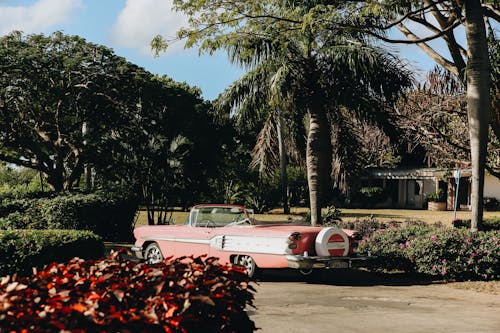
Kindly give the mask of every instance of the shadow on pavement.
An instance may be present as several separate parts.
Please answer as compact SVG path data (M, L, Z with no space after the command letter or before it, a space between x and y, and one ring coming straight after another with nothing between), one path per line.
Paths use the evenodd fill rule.
M316 284L334 285L341 286L374 286L378 285L389 286L402 286L425 285L438 283L424 276L405 273L383 273L371 272L360 269L342 269L320 270L314 272L306 276L302 275L299 271L291 269L269 269L262 272L257 281L268 282L304 282Z

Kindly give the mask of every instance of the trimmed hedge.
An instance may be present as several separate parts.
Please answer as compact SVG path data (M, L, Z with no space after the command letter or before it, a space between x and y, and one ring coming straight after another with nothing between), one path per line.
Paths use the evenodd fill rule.
M359 248L359 252L368 252L379 257L368 264L371 268L377 270L399 270L420 273L449 280L500 280L500 231L475 232L465 229L452 229L423 226L402 228L393 228L376 232L372 236L361 243Z
M93 193L69 193L50 198L24 199L4 199L0 204L0 229L72 229L93 231L107 241L131 241L134 221L138 205L134 196L126 192L106 191L101 191Z
M89 231L65 230L0 230L0 276L16 273L23 275L32 274L32 267L40 267L53 261L64 262L74 257L89 258L87 259L103 257L104 252L104 247L101 238L95 234Z
M255 291L241 266L219 265L215 258L183 258L173 261L167 261L153 265L120 260L116 253L109 258L96 261L72 260L67 264L52 264L34 275L24 278L5 278L0 281L0 320L2 324L0 331L45 333L60 332L177 332L250 333L256 330L254 322L250 318L244 308L252 305Z

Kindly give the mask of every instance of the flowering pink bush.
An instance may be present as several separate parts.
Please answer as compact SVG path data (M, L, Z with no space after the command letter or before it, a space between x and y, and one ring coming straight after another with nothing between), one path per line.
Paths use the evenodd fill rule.
M17 278L10 276L2 278L0 285L0 332L114 332L254 332L255 326L244 310L246 306L252 306L254 289L245 273L237 266L218 264L215 258L187 258L150 265L120 260L116 253L108 258L95 261L75 258L66 264L52 264L28 277Z
M417 272L432 275L439 275L446 279L467 280L489 280L500 279L500 243L498 240L500 235L500 231L478 232L472 232L466 229L441 229L436 232L434 237L420 237L412 241L412 246L408 251L407 256L415 263Z
M464 229L453 229L418 226L420 227L397 228L378 231L360 245L360 252L370 252L379 258L373 261L371 268L379 270L400 270L425 274L432 276L438 276L445 279L464 280L489 280L500 279L500 231L474 232Z

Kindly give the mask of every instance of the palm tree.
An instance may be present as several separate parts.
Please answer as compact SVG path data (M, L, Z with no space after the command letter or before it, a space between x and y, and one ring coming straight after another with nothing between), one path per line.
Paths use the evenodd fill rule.
M333 149L332 142L333 126L343 126L346 117L355 117L390 128L390 123L385 110L411 82L408 73L402 70L398 60L379 49L367 45L367 41L360 35L346 31L330 31L316 32L305 30L299 30L292 34L272 33L246 36L244 42L232 45L228 49L232 62L249 68L249 72L223 93L219 99L219 105L223 105L233 110L243 119L270 109L275 110L279 106L279 112L275 111L276 119L283 117L288 124L296 143L300 143L300 134L307 133L305 152L311 212L311 224L315 225L321 222L321 208L325 205L324 195L331 186L332 161L341 162L356 156L347 156L349 150ZM355 140L349 131L336 131L338 142L348 143L343 138L350 136L350 141ZM260 137L269 137L269 131L272 127L266 122ZM262 149L268 146L259 144ZM332 158L334 150L337 156ZM273 153L261 156L273 156Z
M289 132L283 114L277 107L273 107L271 102L273 98L269 91L261 88L269 88L268 83L273 78L265 74L272 73L265 68L270 63L249 72L220 95L216 102L216 108L224 115L229 115L232 111L236 111L237 127L256 126L261 126L252 155L251 168L258 170L261 177L266 178L273 176L275 170L279 165L283 206L283 214L289 214L290 210L288 202L288 179L286 170L289 157L300 164L300 154L297 150L296 146L287 133Z

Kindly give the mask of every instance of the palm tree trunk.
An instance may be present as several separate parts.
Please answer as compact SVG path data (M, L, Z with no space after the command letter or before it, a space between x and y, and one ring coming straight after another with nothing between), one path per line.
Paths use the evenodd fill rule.
M308 113L309 117L309 127L306 152L306 164L310 201L311 225L315 226L321 224L321 209L324 204L324 189L328 186L330 178L331 158L331 149L328 120L325 113L319 108L311 108Z
M278 144L279 148L280 166L281 186L283 205L283 210L284 214L290 214L290 209L288 203L288 190L287 165L287 156L286 147L284 143L284 130L283 117L281 113L279 113L278 118L277 128L278 136Z
M465 0L465 27L467 43L467 55L468 59L467 64L467 107L470 135L471 153L472 175L472 194L471 203L472 209L471 226L471 230L477 230L481 227L483 215L483 204L484 176L486 160L488 132L489 102L489 63L486 34L481 4L480 0Z

